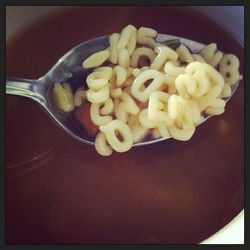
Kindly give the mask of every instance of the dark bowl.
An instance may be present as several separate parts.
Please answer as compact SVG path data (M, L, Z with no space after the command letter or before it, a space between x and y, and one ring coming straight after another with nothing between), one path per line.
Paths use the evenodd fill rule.
M227 105L226 110L222 115L212 118L197 128L191 140L184 142L171 139L154 145L133 148L127 153L114 153L109 157L103 157L97 154L94 147L82 144L73 139L57 126L52 121L36 103L22 97L6 96L6 228L5 235L7 244L54 244L135 243L196 244L208 238L232 220L244 207L244 83L242 80L238 89ZM64 9L34 23L7 42L6 65L7 75L12 76L37 79L49 70L64 53L76 45L92 38L120 31L127 24L154 28L160 33L177 35L205 43L216 42L219 49L227 53L234 53L239 57L241 64L240 73L244 74L244 50L230 34L211 20L185 7L151 6L87 6Z

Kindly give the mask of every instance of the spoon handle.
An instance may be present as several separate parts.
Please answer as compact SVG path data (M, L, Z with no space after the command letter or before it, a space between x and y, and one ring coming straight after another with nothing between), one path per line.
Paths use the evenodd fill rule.
M40 104L44 104L45 103L45 99L43 95L41 93L41 86L39 86L39 82L37 80L33 80L17 78L12 78L12 77L6 79L6 94L16 95L30 98L40 103Z

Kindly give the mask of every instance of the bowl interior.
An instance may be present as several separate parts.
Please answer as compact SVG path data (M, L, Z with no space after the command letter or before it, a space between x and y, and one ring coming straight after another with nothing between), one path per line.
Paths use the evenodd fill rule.
M95 151L94 147L82 144L70 137L54 124L37 104L24 98L6 95L6 243L42 243L177 243L198 243L206 239L231 221L244 207L244 92L244 84L242 80L238 89L227 105L224 115L212 118L197 128L192 140L185 142L170 140L153 145L135 148L124 154L113 153L110 157L101 157ZM90 39L120 31L125 26L131 23L138 28L142 26L154 28L160 33L180 36L199 41L205 44L215 42L223 52L236 54L241 61L240 72L244 74L244 50L236 40L229 33L209 19L184 7L152 6L83 6L85 7L66 8L35 21L9 40L7 45L6 60L7 75L12 76L37 79L49 70L62 55L77 44Z

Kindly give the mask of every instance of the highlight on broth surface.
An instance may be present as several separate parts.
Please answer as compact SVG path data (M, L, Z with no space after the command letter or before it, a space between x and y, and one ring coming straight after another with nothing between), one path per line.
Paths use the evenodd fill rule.
M224 54L218 50L216 44L212 43L204 47L198 54L193 54L183 43L174 50L166 45L156 42L157 31L144 27L137 28L132 25L128 25L119 33L115 33L110 36L110 45L107 49L95 53L83 61L82 67L94 69L86 79L88 90L81 87L72 95L72 90L68 83L55 83L53 95L59 109L65 112L73 112L76 118L89 134L96 137L95 142L96 151L103 156L111 156L113 149L117 152L126 152L136 143L142 141L147 137L156 138L172 138L184 141L189 140L195 132L195 127L201 123L206 115L221 115L225 110L225 99L231 95L231 86L235 84L240 80L239 63L237 56L230 54Z

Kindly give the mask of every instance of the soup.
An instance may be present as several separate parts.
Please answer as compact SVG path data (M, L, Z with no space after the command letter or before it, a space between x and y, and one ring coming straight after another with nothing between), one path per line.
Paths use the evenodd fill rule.
M114 153L107 158L97 155L93 147L79 143L54 124L38 105L30 100L14 96L6 96L6 243L18 244L55 243L162 243L175 244L200 242L213 234L227 223L244 208L243 196L244 157L243 138L244 129L243 118L244 111L243 100L244 85L242 80L236 93L227 104L225 113L208 121L197 128L196 132L190 141L184 142L175 141L171 139L154 145L134 148L124 154ZM243 75L244 52L240 45L224 30L210 20L184 7L150 6L91 6L79 7L54 14L24 30L8 43L6 54L6 72L8 76L36 79L46 73L63 54L78 44L89 39L120 31L125 26L130 23L137 27L144 26L153 28L161 33L170 34L184 37L204 43L216 42L219 49L226 53L233 53L239 57L241 65L240 71Z

